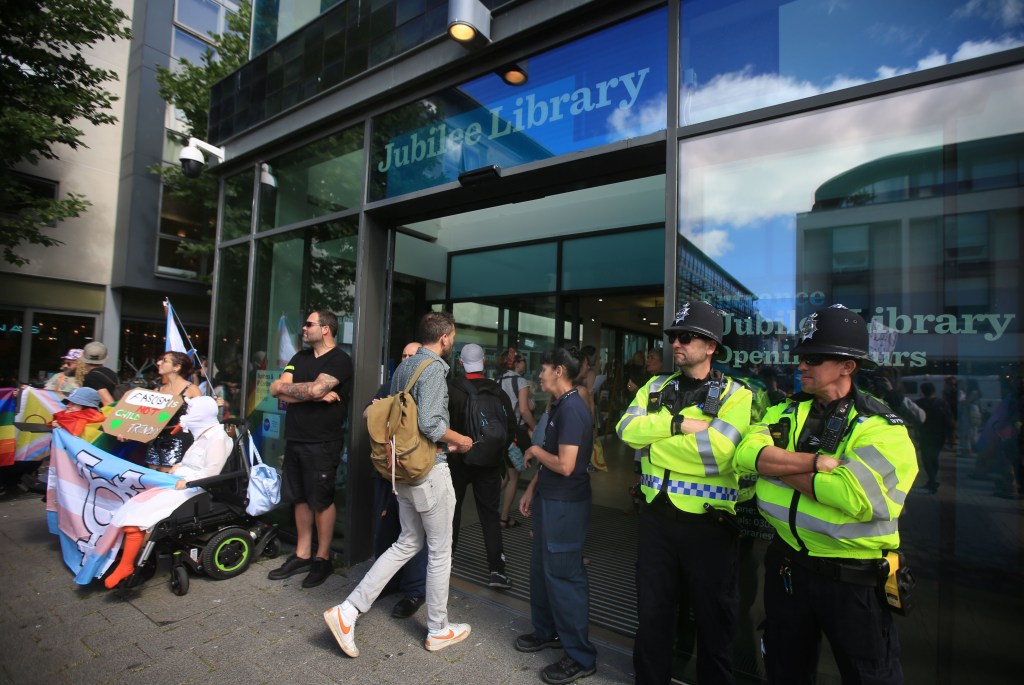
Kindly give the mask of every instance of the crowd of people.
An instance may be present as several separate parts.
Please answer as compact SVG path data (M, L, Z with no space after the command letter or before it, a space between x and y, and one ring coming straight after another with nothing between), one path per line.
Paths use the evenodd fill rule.
M600 440L601 398L619 394L629 401L614 413L616 436L636 452L638 523L636 575L638 629L633 647L636 683L669 683L679 610L693 611L697 630L696 669L701 683L732 682L733 641L737 630L740 478L757 477L752 493L760 514L776 532L765 556L763 661L769 683L813 682L822 636L828 640L843 682L903 683L899 640L890 609L901 601L886 584L907 561L891 557L901 547L898 520L920 467L926 476L925 491L938 490L942 450L973 456L997 449L1016 491L1022 491L1019 447L1003 431L1019 410L1020 389L1009 390L988 417L981 411L979 388L921 382L913 399L892 370L879 369L868 353L868 328L860 315L838 304L808 316L792 351L799 356L800 392L781 373L761 368L756 379L724 373L713 365L723 352L724 314L704 301L685 302L665 331L674 369L664 370L661 347L639 354L621 369L601 368L594 347L552 349L541 356L535 382L526 377L526 358L513 347L498 355L498 378L484 376L485 350L475 343L461 345L458 374L450 374L457 330L452 314L434 311L423 316L394 373L366 406L406 388L418 407L418 430L435 448L433 466L417 481L396 483L374 476L375 563L345 600L323 612L328 628L345 654L358 658L355 625L385 591L401 590L391 615L406 619L426 604L426 650L437 651L467 639L472 626L448 619L449 581L463 507L470 487L483 534L489 586L508 590L502 530L521 524L512 511L532 520L529 586L532 632L516 637L512 646L523 653L560 648L564 655L539 674L545 683L569 683L596 673L597 651L588 633L590 588L583 548L590 524L595 446ZM337 344L338 319L329 310L315 310L302 325L304 348L289 360L269 392L286 406L283 501L292 507L297 537L295 552L268 576L276 581L304 573L303 587L316 587L332 574L330 547L335 523L335 476L345 445L345 420L352 405L353 360ZM146 464L193 479L218 472L231 446L217 423L218 405L196 386L189 356L169 351L158 358L159 390L187 400L147 451ZM76 433L113 401L118 378L104 366L109 356L101 342L70 350L47 386L69 394L54 422ZM116 522L127 531L123 560L104 583L113 588L133 573L132 561L148 527L190 493L169 493L122 509ZM504 438L485 449L473 416L500 421ZM518 501L518 478L527 469L533 474Z

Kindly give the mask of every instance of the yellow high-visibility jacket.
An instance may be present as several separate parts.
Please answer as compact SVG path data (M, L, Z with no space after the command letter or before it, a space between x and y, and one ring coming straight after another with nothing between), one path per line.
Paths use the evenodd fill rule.
M658 411L648 413L648 402L651 392L661 392L679 373L655 376L639 391L617 426L618 437L634 448L643 449L641 489L648 503L664 490L675 507L685 512L704 513L703 504L708 503L715 508L734 512L737 498L737 475L733 466L734 451L749 427L752 393L746 386L728 377L724 378L718 415L714 417L705 414L700 406L692 405L681 409L677 414L710 422L710 429L694 434L672 435L673 412L667 407L660 407Z
M854 558L878 558L882 551L899 548L898 518L918 471L915 449L901 418L882 402L853 388L854 402L847 417L845 430L833 455L841 465L829 473L819 472L813 478L814 498L804 495L778 478L761 474L757 480L756 493L759 510L783 540L795 549L806 549L811 556ZM757 473L757 456L763 448L774 444L771 427L788 434L786 450L795 451L814 399L802 392L770 408L760 422L752 426L736 452L736 468L740 475Z

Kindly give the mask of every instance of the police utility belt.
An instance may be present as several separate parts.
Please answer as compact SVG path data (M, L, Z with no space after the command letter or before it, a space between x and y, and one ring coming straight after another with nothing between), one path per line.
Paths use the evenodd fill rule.
M777 536L771 544L782 557L784 565L779 574L787 575L788 565L798 566L818 575L835 581L876 588L880 591L891 611L901 615L908 615L911 608L911 593L916 583L902 552L897 550L885 551L884 556L876 559L863 559L812 557L805 550L794 550Z

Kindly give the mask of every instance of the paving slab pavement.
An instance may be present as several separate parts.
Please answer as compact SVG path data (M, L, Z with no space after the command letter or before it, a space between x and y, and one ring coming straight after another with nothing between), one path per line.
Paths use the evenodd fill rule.
M343 600L371 565L367 562L337 572L318 588L301 589L302 574L280 582L265 578L283 559L258 561L238 578L222 581L192 576L189 594L180 598L171 593L167 562L162 563L155 577L138 589L106 591L98 581L86 587L76 585L61 558L57 538L47 531L44 507L38 495L28 494L0 501L0 630L4 643L0 656L0 683L27 684L145 683L149 685L196 683L296 683L316 685L333 683L491 685L540 684L539 670L563 655L558 649L525 655L512 649L514 636L532 630L526 609L497 602L463 582L452 582L448 612L453 621L471 623L473 632L465 642L432 654L423 647L426 632L424 610L407 620L392 619L389 612L399 596L382 597L370 612L360 617L356 627L360 657L352 660L342 653L322 620L322 611ZM594 685L633 683L629 641L595 633L598 650L598 674L578 682Z

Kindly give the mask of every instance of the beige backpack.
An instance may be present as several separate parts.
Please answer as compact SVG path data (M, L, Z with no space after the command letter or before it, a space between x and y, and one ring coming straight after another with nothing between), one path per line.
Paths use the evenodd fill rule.
M393 490L395 483L410 483L420 480L426 476L434 464L437 450L434 442L420 432L418 425L418 409L410 391L426 367L438 360L429 359L422 362L413 374L405 388L370 405L367 411L367 424L371 446L371 461L380 474L391 481Z

